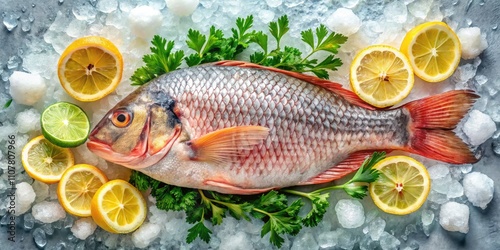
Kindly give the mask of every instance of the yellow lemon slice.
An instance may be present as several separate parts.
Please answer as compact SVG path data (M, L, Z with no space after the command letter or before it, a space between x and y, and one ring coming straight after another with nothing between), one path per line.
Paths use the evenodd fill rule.
M393 47L384 45L374 45L366 48L358 53L351 64L350 69L350 82L353 90L361 99L374 106L381 108L395 105L405 98L410 92L413 87L414 81L414 73L406 56Z
M140 191L129 183L120 179L116 179L108 182L99 188L92 199L91 206L91 213L94 220L100 227L109 232L116 233L128 233L133 231L139 227L145 220L147 213L147 209L146 202Z
M427 82L437 82L445 80L452 75L458 66L461 55L461 44L456 34L449 26L442 22L427 22L417 26L408 32L403 40L400 49L408 58L416 75Z
M104 173L94 166L86 164L78 164L69 168L64 172L58 185L57 194L60 203L67 212L74 215L84 217L91 216L91 201L94 195L101 186L108 181L108 180Z
M86 102L94 101L102 98L114 91L121 80L123 69L123 62L122 55L114 44L105 38L97 36L88 36L76 40L67 47L60 57L58 64L58 76L62 86L70 96L78 100Z
M32 178L49 184L58 182L66 169L74 165L74 157L71 151L66 148L62 148L52 144L41 135L31 140L23 147L21 159L25 170Z
M410 157L404 156L393 156L385 159L376 164L373 168L380 171L380 176L376 181L370 184L369 189L370 195L377 207L387 213L399 215L405 215L413 212L419 209L425 201L429 193L431 184L429 175L424 165Z

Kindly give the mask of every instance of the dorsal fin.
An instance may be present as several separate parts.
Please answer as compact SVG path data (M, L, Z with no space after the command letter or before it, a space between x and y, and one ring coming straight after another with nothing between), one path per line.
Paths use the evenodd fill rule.
M257 64L241 61L237 61L227 60L225 61L221 61L214 63L214 65L223 66L235 66L239 67L252 68L263 69L272 71L280 73L293 77L327 89L339 95L351 103L358 106L371 110L375 110L377 109L359 98L356 94L349 90L343 88L341 84L318 78L318 77L307 75L301 73L288 71L286 70L270 67L262 66Z

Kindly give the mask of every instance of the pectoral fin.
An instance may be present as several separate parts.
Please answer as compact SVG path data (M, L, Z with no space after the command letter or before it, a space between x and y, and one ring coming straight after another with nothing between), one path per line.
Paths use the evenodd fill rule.
M208 161L218 163L230 162L233 156L238 156L244 150L250 150L256 145L260 144L269 135L269 129L261 126L239 126L235 127L226 128L211 132L197 139L193 139L185 144L191 149L190 158L191 160L204 161Z

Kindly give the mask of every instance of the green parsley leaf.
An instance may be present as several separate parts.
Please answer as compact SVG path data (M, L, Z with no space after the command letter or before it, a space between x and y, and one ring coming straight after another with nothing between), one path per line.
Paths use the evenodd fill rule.
M269 30L271 34L277 41L277 47L279 50L280 46L280 42L282 37L289 31L289 28L288 23L289 25L288 17L285 15L279 18L277 22L271 22L269 25Z
M10 99L4 104L3 108L5 109L8 108L11 104L13 100L14 99Z
M131 77L132 85L141 85L165 73L178 69L180 66L184 57L184 52L180 51L172 52L174 45L174 41L169 41L157 35L153 37L152 43L153 47L150 48L152 54L144 55L143 60L146 65L136 70Z
M208 243L210 241L211 237L212 231L206 227L202 221L200 221L188 230L188 234L186 240L187 243L191 243L198 237L204 241Z

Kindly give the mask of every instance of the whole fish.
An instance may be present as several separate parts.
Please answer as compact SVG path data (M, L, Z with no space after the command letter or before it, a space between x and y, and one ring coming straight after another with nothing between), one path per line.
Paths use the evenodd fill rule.
M284 187L328 182L342 177L356 170L367 156L376 151L402 150L446 162L457 164L477 162L476 158L467 145L452 131L474 103L478 96L469 90L452 91L408 103L400 108L380 110L369 105L339 84L302 74L236 61L225 61L217 63L182 69L165 74L140 87L110 110L92 131L87 145L90 150L107 160L142 172L160 181L174 185L237 194L253 194Z

